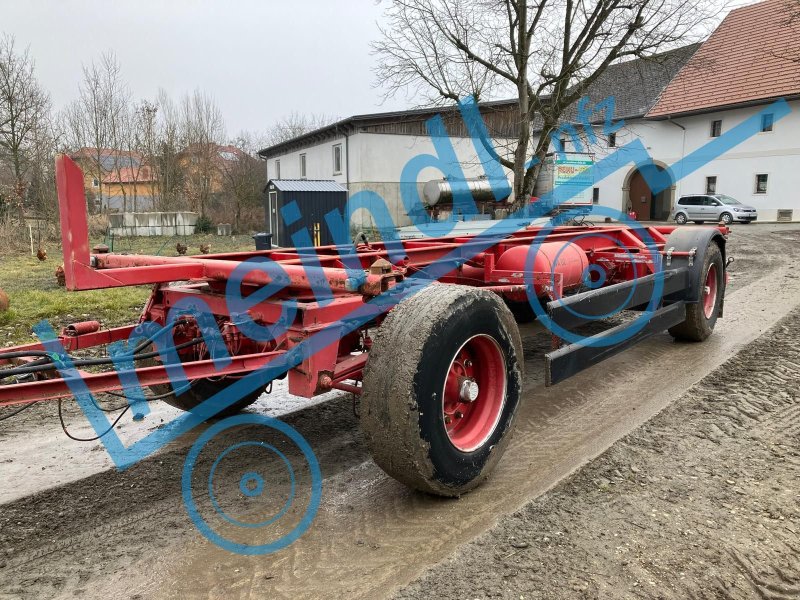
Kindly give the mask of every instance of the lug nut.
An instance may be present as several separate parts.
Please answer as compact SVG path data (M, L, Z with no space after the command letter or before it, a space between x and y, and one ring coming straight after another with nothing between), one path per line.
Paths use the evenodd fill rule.
M462 412L458 411L457 410L454 414L454 415L456 419L460 419L464 416Z
M452 420L450 416L451 415L445 415L444 420L445 424L450 424Z

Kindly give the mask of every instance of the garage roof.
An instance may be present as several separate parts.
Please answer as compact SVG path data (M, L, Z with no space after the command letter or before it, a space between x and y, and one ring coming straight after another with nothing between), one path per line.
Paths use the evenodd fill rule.
M267 188L271 190L270 186L274 186L278 191L295 192L347 192L347 189L338 183L332 180L317 180L295 179L272 179L267 183Z

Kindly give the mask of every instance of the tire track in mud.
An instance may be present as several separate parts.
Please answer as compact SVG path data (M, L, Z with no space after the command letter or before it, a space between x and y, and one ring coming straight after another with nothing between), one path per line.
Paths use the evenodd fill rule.
M0 593L13 588L18 597L72 596L78 590L93 597L267 597L381 596L417 576L423 568L446 557L454 548L486 530L502 514L510 512L547 489L664 407L676 396L755 338L799 301L800 285L790 268L769 265L754 276L748 271L734 277L743 284L730 295L718 332L703 345L674 344L667 335L658 336L554 388L543 389L541 352L549 347L548 335L527 338L525 398L512 446L487 484L458 500L445 500L414 493L384 475L367 457L348 398L315 407L285 419L306 437L319 457L324 477L323 504L311 530L297 542L279 554L262 557L244 557L223 552L200 537L183 511L178 481L185 450L164 452L124 473L108 473L4 506L0 516L0 548L11 548L0 571ZM42 555L49 540L62 540L57 550ZM785 248L786 242L771 242L762 246Z
M618 442L586 468L508 517L481 537L463 547L396 596L413 600L431 597L459 598L489 595L506 598L577 598L742 599L787 600L800 597L800 520L797 483L800 479L800 438L787 423L796 421L800 406L800 309L697 384L658 416ZM457 570L458 578L447 578Z
M415 495L373 468L363 467L330 480L340 492L336 502L325 501L312 531L279 558L266 557L256 560L223 557L213 546L204 548L164 574L167 579L183 580L182 573L199 573L202 565L225 560L229 568L236 564L258 583L257 593L308 598L330 595L369 597L384 595L425 566L442 559L448 551L486 529L499 514L515 510L527 499L537 496L667 405L674 398L757 337L798 302L799 285L786 285L787 267L772 271L768 281L755 281L730 296L719 332L703 345L676 344L665 334L645 343L631 353L620 355L555 388L542 388L540 356L527 357L525 399L510 449L487 484L454 502ZM164 595L177 598L209 587L222 597L223 589L201 575L202 582L170 588ZM547 336L527 343L526 350L547 347ZM352 479L363 482L350 492L346 489ZM678 374L665 380L664 373Z

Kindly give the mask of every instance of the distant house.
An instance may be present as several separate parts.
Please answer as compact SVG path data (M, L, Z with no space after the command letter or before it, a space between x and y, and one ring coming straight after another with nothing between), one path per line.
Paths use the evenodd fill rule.
M786 24L785 0L770 0L731 11L703 45L690 45L653 56L614 64L587 90L592 105L608 98L614 98L614 118L626 122L620 130L605 134L602 114L592 123L596 141L588 145L584 130L577 140L563 134L564 151L587 150L599 161L630 141L639 140L653 158L650 166L622 165L614 172L593 185L594 202L621 211L634 210L641 220L664 220L679 195L710 192L725 193L758 208L761 220L800 220L800 63L800 31ZM401 172L410 159L423 154L435 154L434 140L425 129L425 120L441 113L466 178L484 175L468 132L454 106L354 116L260 151L267 164L267 179L333 179L347 188L350 194L369 189L383 197L397 226L409 224L400 191ZM700 164L683 161L693 152L750 117L778 98L785 98L791 110L787 116L764 114L760 133L743 141L717 158ZM503 144L515 137L515 100L481 103L480 112L495 143ZM649 190L646 169L667 173L673 183L663 190ZM425 181L443 177L439 170L429 167L416 174L420 190ZM366 222L370 217L363 210L353 216L357 226Z
M192 144L178 154L178 161L188 185L193 185L202 188L203 193L216 194L221 192L226 188L225 179L226 173L233 169L238 162L246 158L245 153L235 146L229 145L207 144Z
M72 154L71 158L77 162L84 172L84 186L90 206L97 210L108 212L132 212L153 210L157 196L155 171L152 166L146 165L142 154L137 152L85 147Z
M104 189L103 194L103 208L108 211L129 212L143 212L155 210L157 198L157 180L154 168L148 165L140 164L141 165L115 169L103 178Z

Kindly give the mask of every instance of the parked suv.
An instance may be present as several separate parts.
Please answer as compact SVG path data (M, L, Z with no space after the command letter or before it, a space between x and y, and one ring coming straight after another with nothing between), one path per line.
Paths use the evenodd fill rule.
M693 221L698 224L707 221L717 222L721 221L726 224L734 222L749 223L757 219L757 211L754 207L742 204L738 200L723 194L705 194L703 195L686 195L681 197L674 208L670 218L675 220L679 224L684 224L688 221Z

